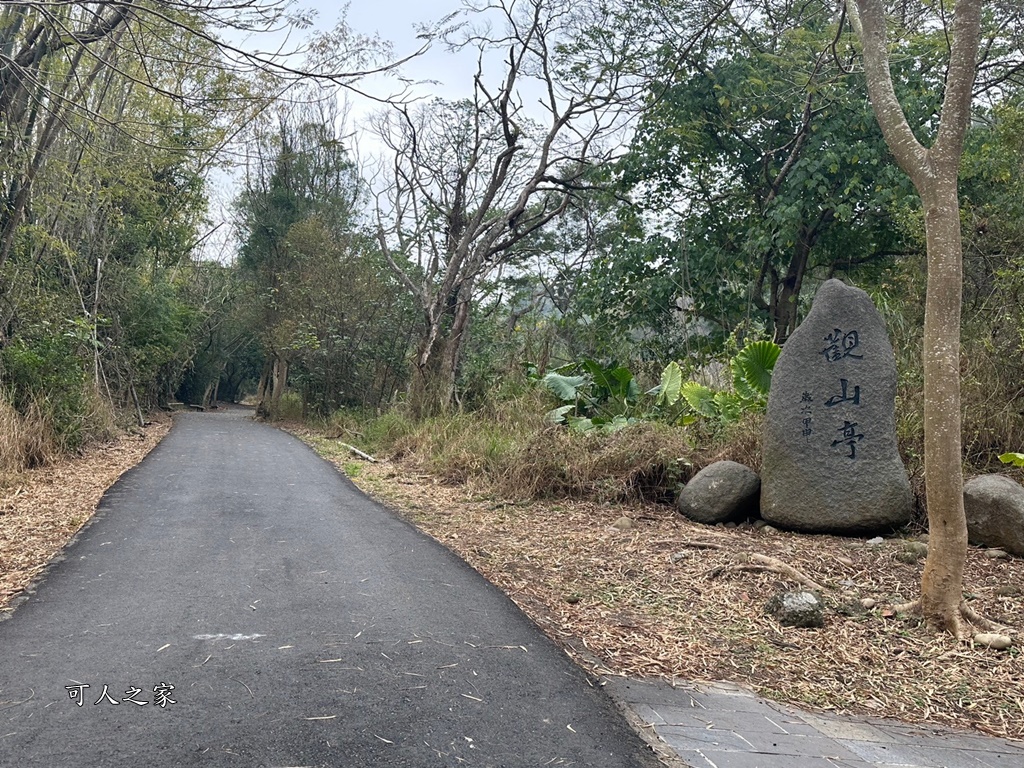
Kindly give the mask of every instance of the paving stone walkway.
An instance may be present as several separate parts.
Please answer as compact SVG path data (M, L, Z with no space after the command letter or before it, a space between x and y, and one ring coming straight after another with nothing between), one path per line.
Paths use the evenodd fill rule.
M706 768L1024 768L1024 743L934 727L925 727L884 720L813 714L762 699L745 689L727 684L672 686L667 683L609 679L606 687L615 698L622 702L688 766Z

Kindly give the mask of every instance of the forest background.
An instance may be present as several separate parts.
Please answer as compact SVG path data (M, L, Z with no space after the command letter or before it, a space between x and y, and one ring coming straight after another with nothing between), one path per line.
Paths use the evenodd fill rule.
M708 453L733 453L755 465L759 399L734 380L728 362L754 340L786 341L822 280L838 276L868 290L888 321L900 367L899 424L902 452L912 475L920 471L924 235L920 201L889 155L871 111L856 45L844 9L829 3L750 2L654 3L632 0L575 7L539 1L461 7L420 34L422 44L482 62L465 76L467 97L449 101L412 95L416 57L397 68L388 44L344 26L315 34L290 58L247 52L232 41L248 31L305 26L298 8L255 2L102 3L9 3L0 12L0 176L0 346L2 465L11 472L106 436L125 417L143 421L145 409L179 400L199 405L251 395L269 417L317 418L354 433L367 450L389 450L399 438L437 433L422 421L441 414L448 431L465 421L472 446L448 438L428 452L441 464L471 452L453 474L509 465L560 421L576 432L655 431L666 443L649 462L661 497ZM1007 1L986 8L978 78L960 179L965 271L962 363L965 464L977 471L1024 444L1021 408L1024 115L1021 110L1021 10ZM938 119L949 39L943 5L902 2L890 10L897 91L923 141ZM201 258L213 228L206 209L212 177L228 168L243 179L232 209L233 256ZM379 70L394 72L373 110L355 125L341 105ZM678 399L645 395L674 361L684 386Z

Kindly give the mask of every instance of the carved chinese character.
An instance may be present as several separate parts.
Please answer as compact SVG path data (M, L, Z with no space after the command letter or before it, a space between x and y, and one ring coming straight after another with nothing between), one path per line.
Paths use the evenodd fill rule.
M826 407L832 407L841 403L849 402L855 405L860 405L860 386L854 386L852 396L848 394L848 379L840 379L842 395L835 395L831 397L824 403Z
M827 345L821 352L830 363L849 357L856 359L862 359L862 355L853 353L859 346L859 335L857 330L852 330L844 334L841 329L836 328L824 338Z
M831 445L834 447L841 445L848 445L850 449L848 456L851 460L856 458L856 444L864 438L863 434L857 432L857 423L854 422L844 421L843 426L836 429L842 432L842 438L832 441Z

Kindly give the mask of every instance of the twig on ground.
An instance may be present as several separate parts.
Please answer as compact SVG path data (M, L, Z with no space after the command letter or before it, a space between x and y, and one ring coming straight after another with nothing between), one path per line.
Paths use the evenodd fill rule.
M718 566L707 573L710 577L715 578L725 573L737 571L760 572L773 572L787 577L814 591L827 592L827 588L818 583L788 564L776 558L755 553L741 553L736 557L742 562Z
M347 443L341 442L339 440L339 444L357 456L371 463L377 463L377 459Z

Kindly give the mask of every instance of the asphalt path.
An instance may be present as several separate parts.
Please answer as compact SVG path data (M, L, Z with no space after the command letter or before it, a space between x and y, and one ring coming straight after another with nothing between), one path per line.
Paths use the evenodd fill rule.
M654 757L604 694L504 596L455 556L356 490L350 482L301 442L234 409L214 414L180 414L166 439L106 494L95 517L21 605L0 624L0 765L24 767L161 766L417 766L655 766Z

